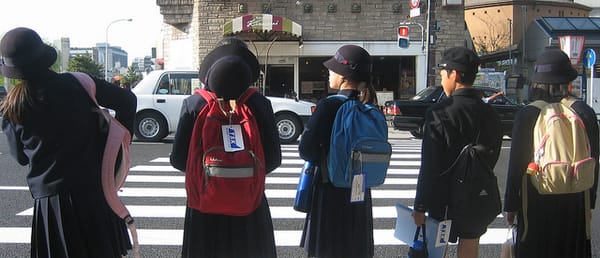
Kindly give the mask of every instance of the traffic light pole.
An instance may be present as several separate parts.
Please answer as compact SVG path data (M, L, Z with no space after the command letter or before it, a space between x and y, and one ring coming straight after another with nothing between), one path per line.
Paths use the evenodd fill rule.
M419 26L421 30L421 34L422 50L423 51L425 50L425 46L424 29L423 25L422 25L419 23L411 21L403 21L405 22L400 22L399 26L413 25L417 25Z

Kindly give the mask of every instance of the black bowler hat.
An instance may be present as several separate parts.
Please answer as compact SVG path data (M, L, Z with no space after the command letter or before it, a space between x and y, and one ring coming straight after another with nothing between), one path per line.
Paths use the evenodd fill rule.
M56 61L57 55L56 50L52 47L43 43L39 35L34 31L28 28L19 27L11 30L5 34L0 43L0 53L2 56L0 60L0 72L6 77L20 79L26 79L48 69Z
M454 70L468 74L477 74L479 66L481 62L480 59L474 51L470 49L463 47L453 47L444 51L441 61L438 65L439 68L449 70Z
M536 62L533 75L530 80L535 83L556 84L561 84L573 81L577 76L577 71L572 66L569 57L561 50L557 48L548 48L541 53Z
M206 85L208 89L216 94L216 95L225 99L236 99L247 89L252 82L252 72L250 67L246 60L239 56L235 55L227 55L216 60L209 69L207 74Z
M232 37L227 37L218 42L217 46L207 54L204 58L200 66L199 73L199 77L203 83L206 83L206 78L208 74L208 71L213 64L220 58L227 55L235 55L241 58L248 63L251 69L252 75L252 79L251 83L255 82L258 78L260 73L260 68L258 60L254 54L248 49L246 43L238 38Z
M323 63L324 66L330 70L347 78L352 81L361 82L368 80L372 69L370 54L363 48L355 45L344 45L337 50L333 57Z

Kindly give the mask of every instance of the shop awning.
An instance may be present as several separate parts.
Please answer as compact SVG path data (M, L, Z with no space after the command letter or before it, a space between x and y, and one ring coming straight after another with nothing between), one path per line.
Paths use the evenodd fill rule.
M265 40L270 40L276 36L278 36L280 40L299 40L302 36L302 26L285 17L268 14L250 14L235 18L224 25L224 36L240 36L243 38Z

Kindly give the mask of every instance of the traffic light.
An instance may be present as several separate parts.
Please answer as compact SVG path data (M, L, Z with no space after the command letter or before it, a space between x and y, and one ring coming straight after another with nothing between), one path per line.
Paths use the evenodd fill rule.
M398 29L398 47L401 48L408 48L410 39L409 38L409 31L410 31L408 26L399 26Z

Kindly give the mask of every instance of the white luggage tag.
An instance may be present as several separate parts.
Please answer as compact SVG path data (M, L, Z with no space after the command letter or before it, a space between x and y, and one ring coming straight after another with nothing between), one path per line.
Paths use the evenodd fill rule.
M365 174L363 173L353 174L351 193L351 202L360 202L364 201L365 195Z
M242 133L240 125L222 125L222 132L224 148L225 152L234 152L244 150L244 142Z
M241 125L237 124L231 124L227 125L222 125L222 135L224 148L225 152L233 152L240 151L245 149L243 136L241 128ZM231 122L231 115L233 115L236 105L235 101L229 101L229 105L231 108L228 113L222 106L223 102L220 98L219 106L226 116L230 117L230 124Z
M436 237L435 243L435 247L440 247L448 245L448 240L449 240L452 221L450 220L439 221Z
M356 202L360 202L364 201L365 197L366 184L365 183L366 177L366 173L362 169L362 158L360 155L357 160L353 160L350 162L354 162L352 170L353 170L351 189L351 201L352 203Z

